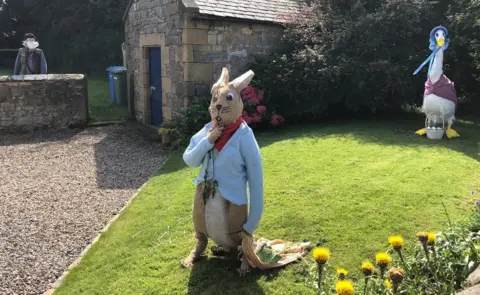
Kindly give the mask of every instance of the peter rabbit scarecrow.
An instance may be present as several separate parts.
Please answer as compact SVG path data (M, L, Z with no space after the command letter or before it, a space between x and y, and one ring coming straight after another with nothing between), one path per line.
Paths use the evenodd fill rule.
M253 71L249 71L230 82L228 69L223 68L220 78L211 89L211 103L209 109L212 120L193 136L183 156L185 163L192 167L201 167L199 178L195 179L196 189L193 208L193 221L197 245L182 262L183 267L190 267L202 257L210 237L217 245L211 249L213 254L218 256L228 252L234 252L240 247L242 249L240 275L245 275L251 266L263 269L281 266L295 260L308 251L309 242L293 246L281 240L272 241L264 239L253 242L253 234L259 223L263 213L264 189L262 159L259 147L252 130L242 119L243 104L240 94L250 83L254 75ZM247 196L247 182L249 190L250 203Z

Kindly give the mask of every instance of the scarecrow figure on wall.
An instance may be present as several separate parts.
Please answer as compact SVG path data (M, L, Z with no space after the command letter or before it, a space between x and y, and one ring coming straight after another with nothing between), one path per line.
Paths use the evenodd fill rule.
M42 50L38 48L39 44L36 40L35 36L31 33L27 33L24 37L23 45L24 47L19 49L14 68L14 75L26 75L43 74L47 74L47 65L46 60L44 54Z

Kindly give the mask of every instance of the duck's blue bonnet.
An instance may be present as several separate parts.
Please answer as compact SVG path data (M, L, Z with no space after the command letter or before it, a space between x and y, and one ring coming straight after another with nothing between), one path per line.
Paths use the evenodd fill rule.
M429 42L430 40L429 49L432 50L432 51L436 49L436 43L435 34L437 30L441 30L444 31L445 35L445 43L443 47L443 50L445 50L448 48L450 40L447 38L448 34L448 30L443 26L436 26L431 32Z

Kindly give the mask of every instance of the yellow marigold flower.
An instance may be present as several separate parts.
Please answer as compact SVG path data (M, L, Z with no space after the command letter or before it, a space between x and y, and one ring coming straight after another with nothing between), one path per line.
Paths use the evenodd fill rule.
M316 262L320 264L325 264L328 260L330 257L330 252L328 248L315 248L313 252L313 257Z
M373 273L374 267L374 265L369 261L367 260L362 263L361 268L365 276L369 276Z
M430 232L429 234L428 232L427 239L427 244L430 245L434 245L436 241L436 234L432 232Z
M390 244L395 250L399 250L403 247L404 243L403 237L399 235L389 236L388 240Z
M338 275L340 280L344 280L346 277L348 273L348 271L347 270L343 268L339 268L338 270L337 268L337 275Z
M418 234L417 232L417 237L420 241L420 242L424 243L426 242L428 237L428 233L424 232L419 232Z
M387 253L381 252L376 254L376 264L383 268L387 266L392 260L391 256Z
M397 268L393 267L389 269L388 274L390 279L393 283L398 285L399 284L402 282L405 276L405 271L401 268Z
M336 290L337 294L342 295L352 295L354 292L354 288L353 283L349 280L338 280L336 284Z
M392 289L393 286L391 282L389 281L391 280L386 279L384 282L386 286L388 289Z

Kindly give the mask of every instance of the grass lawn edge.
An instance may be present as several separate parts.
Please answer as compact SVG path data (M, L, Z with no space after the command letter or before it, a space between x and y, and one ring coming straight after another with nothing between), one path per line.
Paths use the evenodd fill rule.
M135 192L128 200L116 215L110 219L106 225L87 246L83 250L79 255L68 267L62 274L51 286L51 288L44 292L43 295L50 295L54 294L56 290L60 287L72 269L79 265L82 260L88 252L101 238L129 206L136 198L140 194L143 189L148 183L150 179L149 179L139 188ZM171 158L169 154L166 159L161 163L160 167L157 171L163 167L166 162Z

